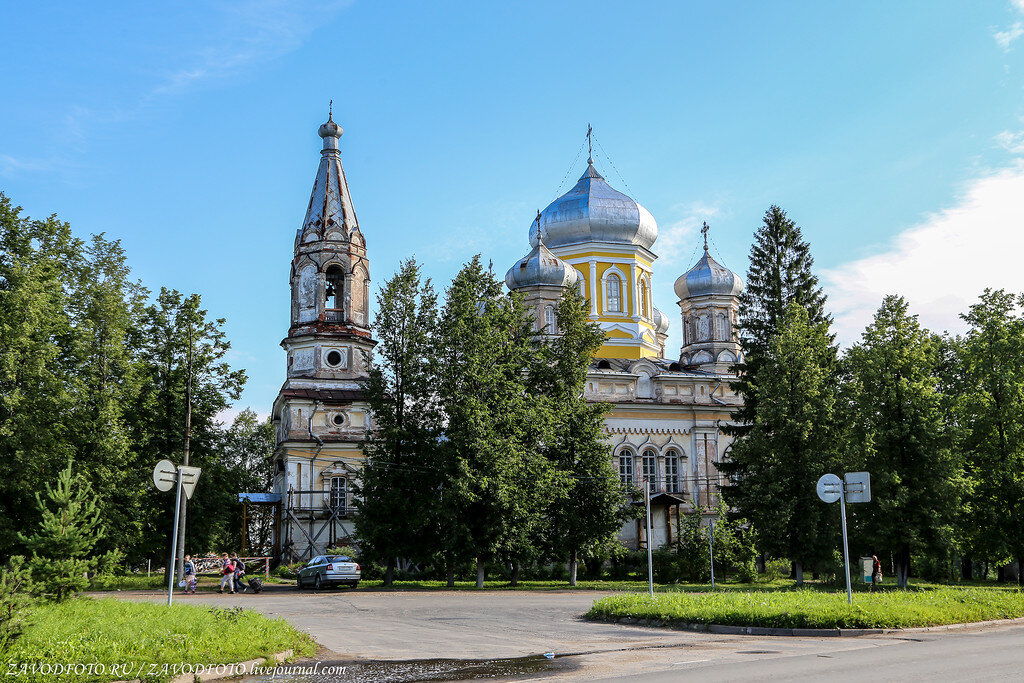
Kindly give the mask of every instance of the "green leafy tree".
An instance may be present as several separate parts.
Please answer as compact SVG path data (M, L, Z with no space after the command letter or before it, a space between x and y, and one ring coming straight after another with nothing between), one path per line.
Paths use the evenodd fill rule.
M46 502L36 493L36 504L43 520L30 536L19 532L19 538L33 553L30 563L33 575L43 591L59 602L88 587L87 573L95 569L98 560L92 556L93 547L104 534L96 495L87 480L80 475L75 475L73 465L69 458L66 468L59 473L55 486L46 485Z
M429 280L423 281L419 264L413 258L403 262L398 273L385 283L379 294L374 330L378 343L366 386L366 396L374 417L374 427L363 446L366 462L356 487L358 512L356 529L364 557L386 564L384 585L392 585L396 557L428 558L436 551L443 531L436 521L437 495L441 480L433 466L442 426L436 388L438 366L436 358L437 297Z
M477 566L477 585L482 587L486 562L497 560L509 562L531 554L542 518L544 494L550 479L550 465L536 447L537 426L544 416L531 398L524 373L534 353L533 332L519 295L503 296L502 285L491 272L483 269L478 255L460 271L447 291L439 329L441 369L437 395L445 409L445 437L435 469L444 477L438 491L438 518L445 531L441 549L442 561L449 566L475 558Z
M953 514L959 507L960 466L952 451L945 426L942 399L937 390L938 339L920 326L916 317L908 313L907 304L901 297L887 296L858 344L852 347L845 358L852 384L852 412L850 448L858 451L864 467L872 476L872 502L855 509L859 530L879 553L885 552L894 558L898 585L907 586L911 556L923 552L939 553L948 548L952 537Z
M993 562L1017 561L1024 568L1024 319L1020 312L1024 297L1001 290L987 290L962 318L971 326L962 340L960 357L964 391L957 403L956 418L963 430L967 474L971 490L968 500L972 548Z
M815 496L815 481L838 464L834 423L836 410L836 358L827 322L812 322L804 306L794 301L788 304L778 332L770 341L755 380L746 389L755 399L756 408L748 431L734 442L729 460L719 465L730 481L723 492L730 505L751 521L758 530L763 550L773 557L787 557L794 560L798 584L803 581L802 568L825 559L836 537L835 514Z
M547 412L548 433L542 436L542 451L550 462L553 473L545 512L544 531L546 547L558 557L569 559L569 585L576 586L579 558L584 555L594 555L614 538L624 521L632 516L625 491L611 463L610 447L605 443L603 414L608 410L608 404L588 402L584 397L586 376L593 355L603 344L605 336L600 327L588 318L589 308L576 289L567 288L556 308L557 334L549 341L541 341L532 384L536 405Z

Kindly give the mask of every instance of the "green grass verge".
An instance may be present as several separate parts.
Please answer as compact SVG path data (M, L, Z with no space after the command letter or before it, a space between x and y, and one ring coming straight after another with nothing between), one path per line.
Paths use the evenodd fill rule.
M290 649L301 655L314 654L315 642L282 619L272 619L248 610L224 610L198 606L137 603L112 599L77 598L64 603L43 605L33 612L29 628L0 658L0 672L17 674L12 681L103 681L140 678L145 681L165 681L197 665L228 664L266 656ZM54 676L55 665L89 665L93 665L92 675L84 668Z
M944 587L940 588L855 594L853 605L847 605L845 592L827 592L811 589L768 592L764 591L659 594L652 597L640 594L628 594L605 597L596 601L586 617L593 620L641 619L661 624L689 623L790 628L907 628L1011 618L1024 616L1024 594L1020 591Z

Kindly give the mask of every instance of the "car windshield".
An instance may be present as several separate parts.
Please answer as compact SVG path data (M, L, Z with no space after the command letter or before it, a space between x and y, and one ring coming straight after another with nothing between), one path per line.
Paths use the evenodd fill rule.
M333 562L351 562L351 558L344 556L333 556L328 558L328 561Z

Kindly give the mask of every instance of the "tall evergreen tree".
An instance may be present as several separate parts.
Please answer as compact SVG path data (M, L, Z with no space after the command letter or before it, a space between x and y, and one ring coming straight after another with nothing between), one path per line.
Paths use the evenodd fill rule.
M604 403L589 403L584 396L586 377L593 355L603 344L605 336L600 327L588 317L589 307L575 289L567 288L556 308L557 336L541 346L533 384L537 405L546 408L549 413L549 432L542 440L542 449L552 466L554 474L546 508L544 525L546 546L558 557L569 559L569 585L576 586L578 564L581 554L593 554L613 539L625 520L631 516L627 498L617 473L612 466L610 449L604 438L604 414L609 406Z
M739 379L732 387L743 394L745 404L733 417L739 424L734 433L743 433L756 415L756 392L751 391L750 386L756 379L773 338L780 328L789 304L794 303L804 308L810 324L831 323L831 316L825 312L826 297L812 271L813 261L809 245L804 239L800 228L775 204L766 211L762 224L755 233L750 253L750 262L745 289L739 296L739 335L744 357L737 367Z
M966 433L964 441L971 492L969 498L970 518L973 523L972 545L979 553L995 562L1017 561L1024 568L1024 319L1020 312L1024 298L1005 291L986 289L979 301L962 318L971 326L961 342L961 366L965 390L957 404L957 418Z
M428 558L437 546L440 529L435 522L439 476L433 465L442 425L436 387L438 367L436 357L437 298L429 279L423 280L419 264L413 258L402 262L399 272L386 282L378 295L376 317L373 327L378 344L366 387L366 395L374 417L374 427L363 446L366 462L356 488L359 514L356 518L356 530L364 555L386 564L385 585L392 585L396 557Z
M917 317L908 314L907 304L901 297L887 296L863 335L862 341L850 349L845 359L852 382L852 438L848 446L861 452L863 466L872 476L872 502L856 509L859 530L879 553L886 552L894 557L898 585L907 586L911 555L927 551L937 552L950 546L953 516L959 505L957 484L960 474L945 425L941 398L937 391L938 340L919 325Z
M735 441L730 451L730 459L718 465L730 481L723 491L729 504L750 520L758 530L763 550L771 556L790 558L795 564L798 583L802 581L802 568L825 558L837 537L834 512L817 498L814 482L837 464L834 424L836 408L836 357L826 321L813 322L800 302L791 301L786 308L777 333L770 340L756 376L746 387L755 404L748 431Z

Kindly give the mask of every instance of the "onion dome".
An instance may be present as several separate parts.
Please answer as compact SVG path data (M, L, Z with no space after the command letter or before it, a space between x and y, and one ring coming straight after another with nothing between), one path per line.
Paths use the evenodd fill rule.
M653 309L653 319L655 330L657 334L667 334L670 322L667 316L663 312L656 308Z
M358 224L343 167L338 143L344 129L335 122L331 113L327 122L319 126L318 133L323 140L320 162L307 211L300 233L304 235L313 230L322 237L333 227L337 227L349 233L358 230Z
M649 249L657 239L657 224L652 215L643 207L626 195L612 188L596 170L591 157L586 171L573 188L555 200L542 212L540 224L535 223L530 232L531 245L537 246L538 242L538 233L542 231L545 243L552 248L590 242L604 242L639 245Z
M709 295L726 295L733 296L737 295L743 290L744 284L741 278L735 273L717 262L708 252L706 245L704 254L695 266L677 279L674 286L675 292L680 300L695 297Z
M575 268L553 254L544 244L543 239L538 239L532 250L509 269L505 278L506 285L511 290L534 286L554 286L563 287L574 286L579 282L580 274ZM535 219L534 228L538 225Z

